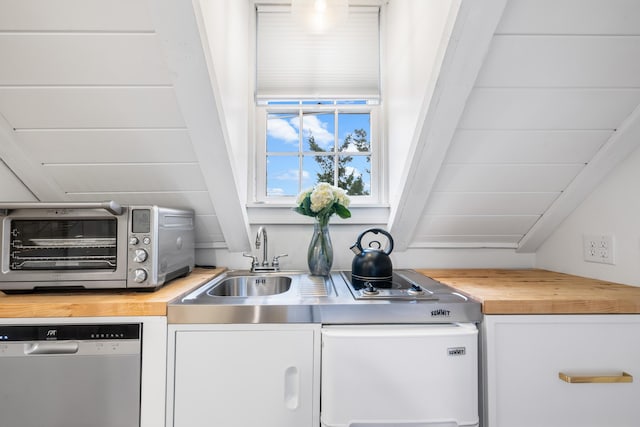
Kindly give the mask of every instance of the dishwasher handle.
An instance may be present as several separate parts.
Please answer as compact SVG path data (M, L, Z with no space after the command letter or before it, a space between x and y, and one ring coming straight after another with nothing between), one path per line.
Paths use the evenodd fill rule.
M61 354L74 354L78 352L79 346L78 342L66 341L68 342L37 342L25 344L24 351L24 355Z

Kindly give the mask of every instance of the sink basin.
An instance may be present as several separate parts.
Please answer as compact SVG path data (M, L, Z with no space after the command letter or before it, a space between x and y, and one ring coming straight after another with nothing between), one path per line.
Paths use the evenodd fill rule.
M305 272L295 271L263 272L251 272L247 270L229 270L197 288L184 296L179 297L179 301L172 303L173 306L180 305L188 306L192 305L218 307L228 306L233 308L233 322L239 321L235 316L239 306L251 307L280 306L291 305L297 307L309 301L317 302L319 298L335 296L333 282L330 277L312 276ZM252 307L249 314L254 320L256 315Z
M270 276L272 275L258 276L253 276L235 276L229 277L223 280L218 284L207 291L207 295L217 297L236 297L263 296L274 295L284 293L290 289L292 280L289 276Z

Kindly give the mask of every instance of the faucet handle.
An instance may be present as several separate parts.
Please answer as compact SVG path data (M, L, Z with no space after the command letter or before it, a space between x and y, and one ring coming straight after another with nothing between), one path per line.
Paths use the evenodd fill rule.
M242 254L244 257L248 257L252 259L251 269L253 270L259 264L258 259L258 257L251 254L249 254L244 252Z
M279 254L281 255L274 256L272 262L272 267L277 268L279 268L279 258L288 256L288 254Z

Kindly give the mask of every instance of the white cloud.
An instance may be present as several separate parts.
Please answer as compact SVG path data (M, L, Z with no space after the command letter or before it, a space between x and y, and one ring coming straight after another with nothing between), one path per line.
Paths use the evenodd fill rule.
M267 122L267 133L269 137L283 141L288 144L294 145L298 145L299 117L293 117L288 120L276 118L270 118ZM327 129L328 124L322 121L315 115L304 115L303 136L306 139L313 135L316 143L326 150L330 150L333 146L334 142L334 134ZM352 150L357 152L357 149Z
M326 150L332 148L334 141L334 134L327 130L327 124L318 119L318 116L314 115L304 115L303 134L304 138L307 138L311 135L313 135L316 143ZM294 126L298 123L296 119L292 119L292 123Z
M270 196L282 196L286 195L285 191L283 188L279 188L275 187L276 188L268 188L267 191L267 195Z
M345 152L359 152L358 148L356 144L352 142L353 143L348 144L346 148L342 151ZM343 143L343 141L340 142Z
M268 136L281 140L294 145L298 144L298 133L296 129L292 126L292 122L287 120L279 119L269 119L267 122L267 132Z
M297 181L298 179L298 170L296 169L291 169L282 172L274 176L273 175L273 179L279 180L290 181ZM306 180L309 176L309 172L303 169L302 174L302 178Z
M357 178L362 176L362 174L358 169L351 166L345 166L345 175L349 176L352 175Z

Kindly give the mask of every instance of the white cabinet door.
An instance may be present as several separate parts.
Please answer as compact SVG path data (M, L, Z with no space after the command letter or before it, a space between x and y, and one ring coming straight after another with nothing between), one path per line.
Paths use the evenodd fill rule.
M557 315L553 316L486 316L483 323L486 355L486 427L636 427L640 425L640 316L628 315ZM567 374L580 381L607 381L630 380L622 372L632 375L632 382L589 382L570 383L560 379L560 374Z
M173 383L173 427L229 427L233 426L296 427L312 426L314 409L314 329L290 329L273 329L183 330L175 332L175 353Z
M478 427L478 331L474 324L444 324L440 325L411 325L329 326L322 330L322 402L321 427L450 427L457 426Z

